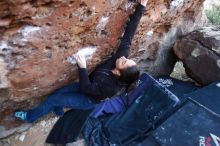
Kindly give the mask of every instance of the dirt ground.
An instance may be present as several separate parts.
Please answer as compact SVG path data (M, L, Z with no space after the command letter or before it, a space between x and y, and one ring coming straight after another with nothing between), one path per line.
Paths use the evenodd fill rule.
M27 131L20 134L18 134L10 138L10 140L11 146L43 146L47 136L48 135L50 130L54 124L57 120L59 118L49 118L51 119L40 121L42 122L37 123Z
M19 133L6 139L0 141L0 146L52 146L52 145L44 143L50 131L53 126L58 119L58 117L51 117L50 115L50 118L47 117L43 120L35 124L25 132ZM71 143L66 146L85 146L85 145L83 140L78 140L77 142Z

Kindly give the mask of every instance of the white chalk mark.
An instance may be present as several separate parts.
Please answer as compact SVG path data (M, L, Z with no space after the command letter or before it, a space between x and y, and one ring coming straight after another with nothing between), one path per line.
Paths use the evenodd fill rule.
M86 47L79 49L79 51L71 56L67 58L67 62L71 63L72 64L76 64L76 62L73 56L73 55L78 54L79 54L85 57L87 59L85 60L91 59L93 54L94 54L97 49L97 47L93 46L90 46Z
M38 31L40 31L40 27L34 26L26 26L22 27L19 31L19 33L21 33L23 37L21 40L23 41L27 41L27 37L31 34L36 33Z
M0 50L9 48L11 47L7 44L9 43L5 41L1 41L0 44L0 49L2 49Z

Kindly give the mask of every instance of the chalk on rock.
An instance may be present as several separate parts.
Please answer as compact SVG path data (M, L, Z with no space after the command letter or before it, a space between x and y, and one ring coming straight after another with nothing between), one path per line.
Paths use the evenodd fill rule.
M67 58L67 62L71 64L76 64L76 62L73 56L71 56Z
M95 52L97 48L96 46L87 46L89 47L85 47L80 49L79 50L76 54L79 54L85 57L87 59L85 60L90 59L91 59L92 56ZM75 55L74 53L73 55L67 58L67 62L71 63L72 64L76 64L76 62L73 56Z
M154 33L153 30L149 30L151 31L148 31L146 35L148 36L146 37L152 37Z

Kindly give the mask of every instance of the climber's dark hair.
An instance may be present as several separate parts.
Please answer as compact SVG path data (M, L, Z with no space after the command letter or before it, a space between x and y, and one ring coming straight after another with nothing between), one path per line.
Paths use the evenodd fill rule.
M123 84L124 84L128 87L139 78L140 73L138 68L137 65L135 65L130 67L129 67L125 69L121 70L120 71L119 81Z

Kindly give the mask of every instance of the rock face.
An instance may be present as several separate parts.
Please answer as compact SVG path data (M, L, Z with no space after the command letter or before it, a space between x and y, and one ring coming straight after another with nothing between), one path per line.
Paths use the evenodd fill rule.
M220 80L220 27L214 27L209 26L211 27L204 27L200 29L194 31L190 33L175 43L174 49L175 53L183 62L185 66L186 70L186 71L193 79L202 84L205 85L217 80Z
M0 112L0 125L7 129L15 127L20 124L10 116L16 109L27 109L34 106L41 101L43 97L60 87L78 78L77 67L68 63L67 58L71 55L79 51L86 53L90 52L88 58L88 67L90 72L104 58L116 50L129 15L134 11L135 4L124 0L40 0L34 1L28 0L2 0L0 3L0 68L0 101L1 105ZM157 75L162 74L170 74L176 61L171 49L176 39L183 34L187 33L202 25L201 19L203 14L201 13L203 0L149 0L147 9L142 19L133 42L130 57L135 59L140 65L140 69Z

